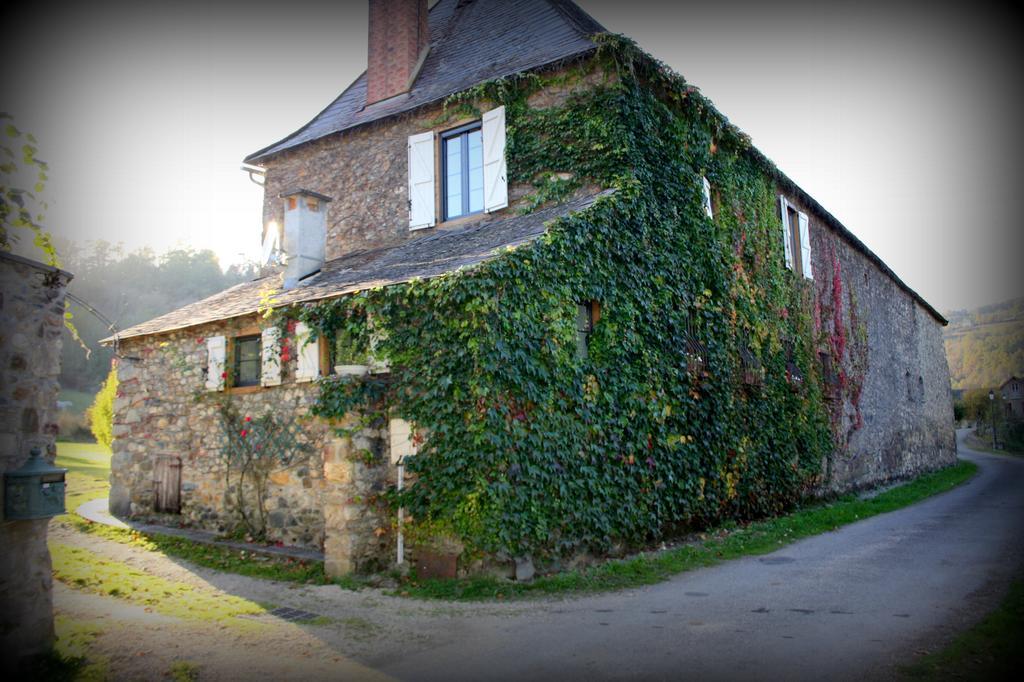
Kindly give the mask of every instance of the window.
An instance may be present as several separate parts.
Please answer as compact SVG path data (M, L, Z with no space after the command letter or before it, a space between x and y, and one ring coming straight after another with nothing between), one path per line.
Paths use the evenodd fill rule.
M821 370L822 381L825 395L825 398L831 400L836 398L840 387L839 378L834 369L832 355L828 352L822 351L818 353Z
M600 310L598 302L594 301L585 301L578 304L577 313L577 353L580 358L586 358L588 354L589 343L596 324L600 317Z
M261 338L258 334L254 336L239 337L234 340L234 378L233 385L237 387L256 386L260 385L262 359L261 352Z
M476 123L442 134L443 218L447 220L484 211L484 201L483 142L480 123Z
M443 221L479 213L498 211L508 206L507 166L505 156L506 138L504 105L482 113L481 120L438 135L432 131L411 135L408 139L408 170L409 230L416 230L436 226L438 218ZM440 211L437 206L438 198L441 202ZM436 177L440 173L439 183Z
M813 279L813 274L811 260L811 248L808 216L801 212L780 194L780 211L782 219L783 236L786 267L807 279Z
M706 214L710 219L714 219L711 192L711 186L706 177L702 177L702 197L704 210Z

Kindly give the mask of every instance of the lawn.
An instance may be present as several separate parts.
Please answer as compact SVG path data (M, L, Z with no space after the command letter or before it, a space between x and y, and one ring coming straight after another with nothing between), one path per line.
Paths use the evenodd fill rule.
M105 446L95 443L58 442L57 448L56 466L68 469L66 497L66 508L69 513L73 512L82 504L91 500L108 496L111 452Z

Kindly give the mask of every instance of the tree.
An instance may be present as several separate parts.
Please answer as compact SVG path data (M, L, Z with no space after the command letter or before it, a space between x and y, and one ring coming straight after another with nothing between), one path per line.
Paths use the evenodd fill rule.
M3 121L3 142L0 146L0 250L10 251L20 239L19 230L25 230L32 233L34 245L43 251L49 265L58 266L58 258L50 235L41 225L47 205L42 196L48 176L46 162L36 157L37 151L37 139L31 134L20 131L13 123L10 115L0 111L0 121ZM32 190L25 190L19 185L31 184Z
M116 397L118 382L116 368L112 368L88 411L91 430L97 441L108 448L111 447L113 436L114 401Z
M965 392L963 400L965 412L968 419L979 421L983 420L988 421L990 417L990 408L987 389L973 389Z

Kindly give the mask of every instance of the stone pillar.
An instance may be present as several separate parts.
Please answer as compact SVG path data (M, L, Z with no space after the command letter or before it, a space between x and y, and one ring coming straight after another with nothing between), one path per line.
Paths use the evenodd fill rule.
M61 270L0 251L0 472L14 470L24 464L32 447L41 446L51 462L55 454L58 385L65 288L72 275ZM54 641L51 564L46 541L48 520L8 520L0 517L0 660L5 671L14 668L22 658L46 652ZM3 489L0 485L0 515L3 508Z
M350 438L335 438L328 443L324 452L324 492L322 498L324 518L324 548L325 574L330 577L339 577L370 568L380 568L387 564L390 544L388 522L383 506L374 500L384 491L388 468L386 433L375 429L364 429Z

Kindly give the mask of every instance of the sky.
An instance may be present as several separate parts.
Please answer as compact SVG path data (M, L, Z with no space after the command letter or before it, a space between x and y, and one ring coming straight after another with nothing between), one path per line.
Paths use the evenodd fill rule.
M940 310L970 307L1024 295L1021 149L1022 51L1007 4L875 2L677 2L578 0L579 4L610 31L626 34L697 86L785 172L875 251L904 281ZM93 0L88 3L6 3L0 11L0 107L40 140L39 156L50 164L46 227L57 236L81 244L94 239L162 252L180 246L216 251L223 266L260 255L262 191L239 169L244 156L300 128L365 69L367 4L360 0L170 2L147 0Z

